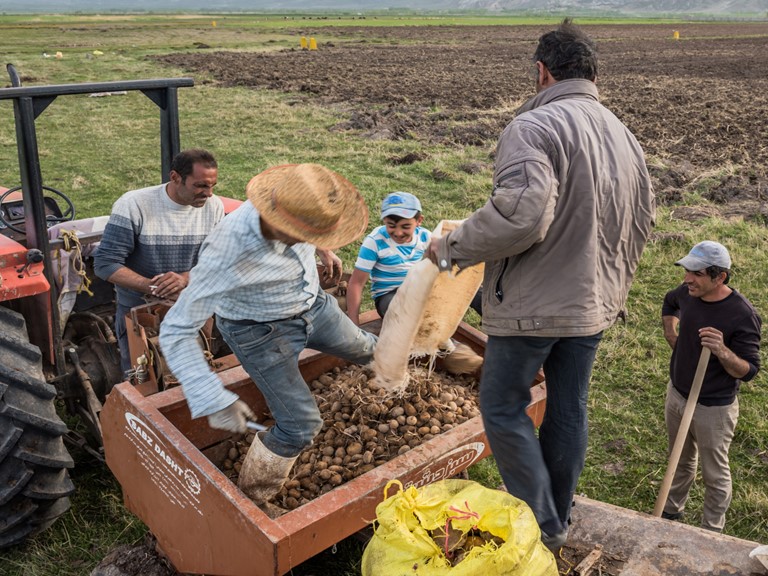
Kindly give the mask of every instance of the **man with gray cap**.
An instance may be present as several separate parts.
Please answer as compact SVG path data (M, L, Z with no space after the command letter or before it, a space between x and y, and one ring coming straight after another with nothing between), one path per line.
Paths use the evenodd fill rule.
M752 305L743 295L728 286L731 273L731 258L726 248L717 242L705 241L696 244L686 256L675 263L685 269L683 283L666 294L662 308L664 336L673 351L670 363L670 378L665 405L665 415L670 450L674 446L702 348L709 348L711 354L696 407L662 515L665 519L678 520L682 518L689 491L695 477L698 457L700 458L705 489L701 527L717 532L722 531L732 494L732 486L728 455L739 413L738 392L741 381L752 380L760 366L759 354L761 319Z

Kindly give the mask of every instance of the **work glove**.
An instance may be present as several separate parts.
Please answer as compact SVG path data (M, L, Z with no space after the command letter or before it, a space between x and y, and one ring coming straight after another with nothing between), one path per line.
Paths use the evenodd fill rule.
M241 400L236 400L234 403L219 411L207 416L209 425L213 428L219 429L241 434L245 434L248 430L246 424L248 420L256 421L256 416L246 403Z

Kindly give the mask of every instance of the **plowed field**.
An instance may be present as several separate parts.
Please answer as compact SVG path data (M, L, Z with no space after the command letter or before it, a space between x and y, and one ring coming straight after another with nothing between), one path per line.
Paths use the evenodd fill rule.
M370 27L313 29L310 34L321 39L318 51L286 50L266 53L218 52L167 55L160 59L194 72L205 71L223 86L242 86L286 92L342 111L347 120L334 128L338 130L355 130L364 138L412 139L458 146L492 146L504 126L513 118L516 108L534 93L531 58L538 36L548 28L526 26L470 27L404 27L376 28ZM633 130L646 152L660 203L678 203L686 191L696 190L715 203L714 209L679 210L693 218L714 212L750 217L767 214L761 203L766 190L768 157L768 59L765 54L768 37L768 23L714 23L710 24L584 26L585 30L597 41L600 60L599 87L602 101Z

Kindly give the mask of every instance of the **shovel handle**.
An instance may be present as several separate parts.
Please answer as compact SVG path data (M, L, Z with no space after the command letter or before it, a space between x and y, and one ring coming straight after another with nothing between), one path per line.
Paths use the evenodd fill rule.
M678 431L674 445L670 455L667 468L655 506L653 515L659 517L661 516L679 461L696 406L711 353L709 348L703 346L697 368Z

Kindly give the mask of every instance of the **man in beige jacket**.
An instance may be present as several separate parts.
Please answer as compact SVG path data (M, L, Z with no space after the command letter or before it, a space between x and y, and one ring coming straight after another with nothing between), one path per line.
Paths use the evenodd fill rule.
M527 102L502 134L498 143L492 193L486 205L471 215L459 229L431 242L427 255L442 269L485 262L482 305L484 331L489 334L480 389L481 412L490 445L508 491L528 503L538 520L544 543L554 551L566 541L573 495L584 464L587 444L587 395L592 366L603 331L614 323L624 308L629 288L654 220L654 196L642 149L630 131L598 101L596 48L593 41L567 19L557 29L541 36L534 58L537 95ZM542 365L547 381L547 408L538 437L525 411L530 399L529 386Z

